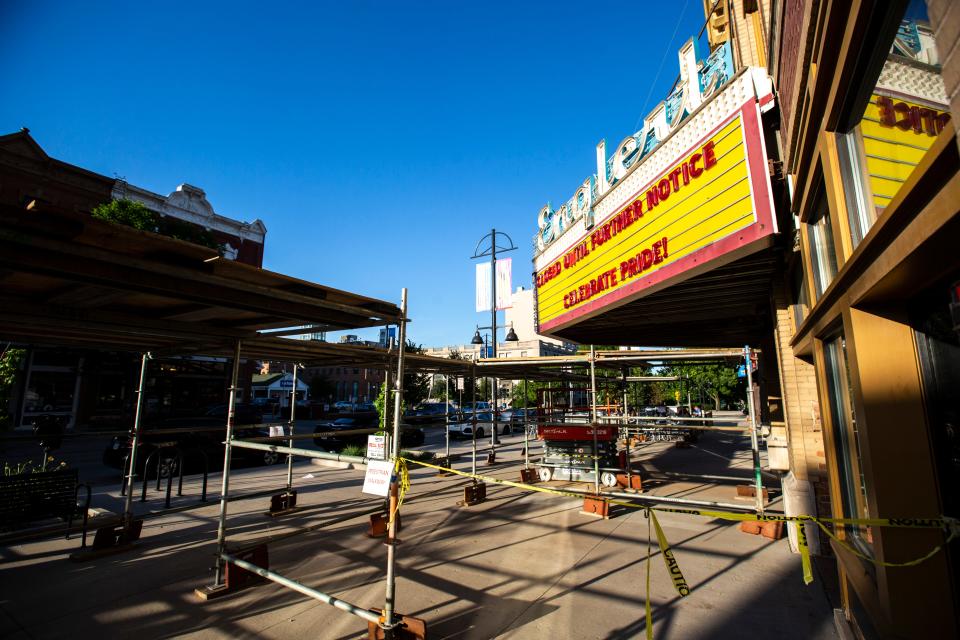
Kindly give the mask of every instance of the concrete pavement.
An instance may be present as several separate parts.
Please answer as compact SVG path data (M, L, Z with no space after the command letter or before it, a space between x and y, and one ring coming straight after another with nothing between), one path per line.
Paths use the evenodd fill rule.
M609 520L597 520L580 514L581 501L489 484L487 503L469 508L458 507L464 481L456 477L439 478L426 469L412 469L413 486L403 508L404 527L398 552L398 610L427 620L431 638L633 638L643 636L648 522L640 510ZM39 541L0 549L0 636L12 638L301 638L343 639L364 637L365 622L274 584L260 585L216 601L200 602L191 591L211 581L218 502L204 508L147 520L142 541L133 552L75 565L65 557L79 545L76 539ZM741 534L734 524L679 514L661 514L660 520L692 592L682 600L674 590L654 540L650 567L654 628L656 638L745 638L773 634L780 638L835 638L831 607L823 591L824 578L807 587L802 582L798 556L790 554L786 542ZM363 518L284 540L269 547L272 570L365 607L383 607L385 551L382 541L365 538ZM279 519L264 518L267 498L230 503L229 538L232 545L328 521L345 513L360 513L380 500L360 493L362 471L330 469L298 461L294 478L304 511ZM637 462L650 472L706 469L715 475L749 476L749 460L744 460L744 437L709 433L692 449L677 449L664 442L637 451ZM651 487L651 492L733 501L733 482L718 484L671 478ZM231 493L283 486L286 465L238 470L231 478ZM480 472L516 480L523 436L509 436L494 468L478 465ZM119 500L115 487L102 486L97 500ZM442 448L441 428L431 433L426 448ZM219 478L210 477L211 498L217 498ZM455 444L454 450L469 451L470 442ZM469 470L468 458L456 466ZM156 508L155 499L140 508Z

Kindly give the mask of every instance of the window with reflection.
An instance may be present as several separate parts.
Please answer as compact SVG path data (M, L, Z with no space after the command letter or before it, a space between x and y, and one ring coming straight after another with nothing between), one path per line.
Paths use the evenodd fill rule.
M793 269L791 276L791 309L794 326L794 331L800 327L805 319L809 310L807 290L803 271L802 267Z
M950 118L949 105L934 37L923 0L911 0L901 22L879 76L873 84L868 102L859 119L849 131L838 133L837 144L851 237L854 247L861 242L877 219L895 197L918 165Z
M813 287L815 298L819 299L837 274L838 266L829 209L822 192L817 196L814 211L808 223L807 233L808 251L813 278Z
M858 426L854 409L845 341L842 334L824 342L824 357L830 409L831 428L837 460L843 517L848 518L871 518L867 501L866 482L862 466L862 455ZM846 529L847 537L864 553L872 555L872 533L870 527L849 525Z

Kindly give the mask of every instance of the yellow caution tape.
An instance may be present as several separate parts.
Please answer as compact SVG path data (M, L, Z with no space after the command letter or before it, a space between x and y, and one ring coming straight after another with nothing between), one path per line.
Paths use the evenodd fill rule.
M801 563L804 583L809 586L813 581L812 566L804 523L797 523L796 527L797 531L798 549L801 556Z
M960 535L960 520L944 516L939 518L868 518L864 519L816 517L807 515L792 516L757 513L739 513L726 511L642 505L621 500L608 499L610 504L643 510L648 518L645 616L647 640L653 640L653 627L650 597L650 569L652 533L651 526L655 529L658 543L666 567L675 588L681 597L688 596L690 590L654 511L692 515L740 522L751 521L795 523L804 583L809 585L814 581L808 542L804 524L808 522L816 523L828 536L863 560L886 567L899 567L914 566L923 562L935 555L945 546ZM860 552L839 538L827 527L828 523L837 526L853 525L904 528L943 529L946 535L945 541L923 556L907 562L895 563L876 560ZM398 458L396 470L401 474L400 497L397 509L410 485L407 462L473 479L540 493L582 499L582 494L506 480L465 472L412 459Z
M809 585L813 580L812 568L807 537L803 525L807 522L814 522L833 540L865 561L884 567L904 567L917 565L937 554L941 549L960 535L960 521L951 517L927 518L836 518L803 515L792 516L755 513L740 513L710 509L677 508L673 507L644 505L620 500L608 499L610 504L635 509L642 509L653 515L654 510L666 513L677 513L740 522L751 521L796 523L804 582ZM947 534L945 541L920 558L904 562L896 563L877 560L860 552L831 532L827 524L838 526L852 525L903 528L941 529ZM584 498L582 494L495 478L444 467L417 460L400 458L399 460L477 480L513 487L523 490L579 499ZM680 584L689 592L689 588L679 572L679 584L667 557L674 560L658 522L654 520L660 546L675 586L680 593Z
M397 503L390 515L387 525L389 527L392 523L402 504L406 494L410 487L409 472L406 459L399 457L395 460L394 477L399 480L398 493L398 498Z
M654 511L648 508L647 512L656 532L659 546L668 572L678 593L681 597L685 597L690 594L690 590L668 543Z

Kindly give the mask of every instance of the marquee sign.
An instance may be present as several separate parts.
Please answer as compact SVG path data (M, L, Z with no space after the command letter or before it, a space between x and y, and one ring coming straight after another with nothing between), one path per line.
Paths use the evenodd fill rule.
M696 43L691 39L679 51L680 71L680 82L674 91L648 115L641 130L623 139L612 157L606 158L606 141L601 141L597 148L598 173L588 177L575 192L572 198L554 212L549 202L538 214L538 233L535 239L535 249L539 252L557 239L578 220L584 220L587 226L593 226L593 205L623 179L631 167L639 163L688 118L703 102L708 100L733 76L734 68L730 44L726 43L719 47L702 63L697 62Z
M705 96L702 80L692 92L689 82L679 90L684 96L671 108L672 96L649 117L677 125L665 135L655 126L622 142L611 161L603 160L599 180L589 179L578 189L574 198L557 213L567 226L553 224L554 233L545 233L548 207L540 212L539 252L534 261L539 332L548 333L733 260L765 246L776 231L760 115L761 109L772 104L772 92L768 77L761 69L747 69L716 89L725 76L710 71L713 87ZM705 63L694 77L703 79ZM649 136L656 136L656 143L648 147Z

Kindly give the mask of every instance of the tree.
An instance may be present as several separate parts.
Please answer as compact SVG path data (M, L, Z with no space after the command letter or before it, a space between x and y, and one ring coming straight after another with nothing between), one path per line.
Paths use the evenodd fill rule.
M409 407L415 407L419 404L428 399L430 392L430 379L429 375L421 373L413 373L405 372L403 383L405 405ZM424 352L422 345L418 345L408 338L406 346L406 352L413 354L420 354Z
M0 429L9 427L10 417L8 410L9 398L10 391L17 381L20 373L22 362L26 354L26 350L21 348L12 348L7 344L7 348L0 352Z
M91 213L94 218L117 224L128 226L139 230L151 232L218 250L222 252L222 248L217 242L210 231L199 226L168 216L164 216L152 211L141 203L125 199L119 199L98 205L92 209Z
M529 408L537 408L537 390L547 388L548 383L539 381L526 381L525 385L523 381L518 381L514 384L511 396L511 407L515 409L526 407ZM523 392L526 385L526 396Z
M429 376L421 373L409 373L405 371L403 378L403 400L400 411L404 411L409 407L414 407L421 403L429 397ZM390 395L390 403L386 402L386 394L394 391L395 387L391 383L389 391L386 385L382 385L380 392L374 403L379 415L381 429L386 429L387 420L392 418L394 396ZM416 344L408 338L405 349L407 353L424 353L423 346Z
M476 381L474 377L468 373L465 373L459 377L462 382L462 402L467 403L471 401L471 391L476 390ZM449 359L467 362L471 360L470 356L455 350L450 350ZM460 402L461 391L454 391L454 380L451 378L451 399L456 399L459 404Z
M441 376L436 376L430 390L429 398L443 401L450 400L447 396L447 386L445 377ZM453 396L455 391L455 385L451 385L450 395Z
M733 367L723 364L699 364L695 365L678 365L667 368L669 375L681 376L682 380L672 384L670 391L672 396L674 389L683 393L682 386L684 382L692 395L697 396L702 393L713 402L715 411L721 408L721 401L732 401L736 399L738 385L735 371Z

